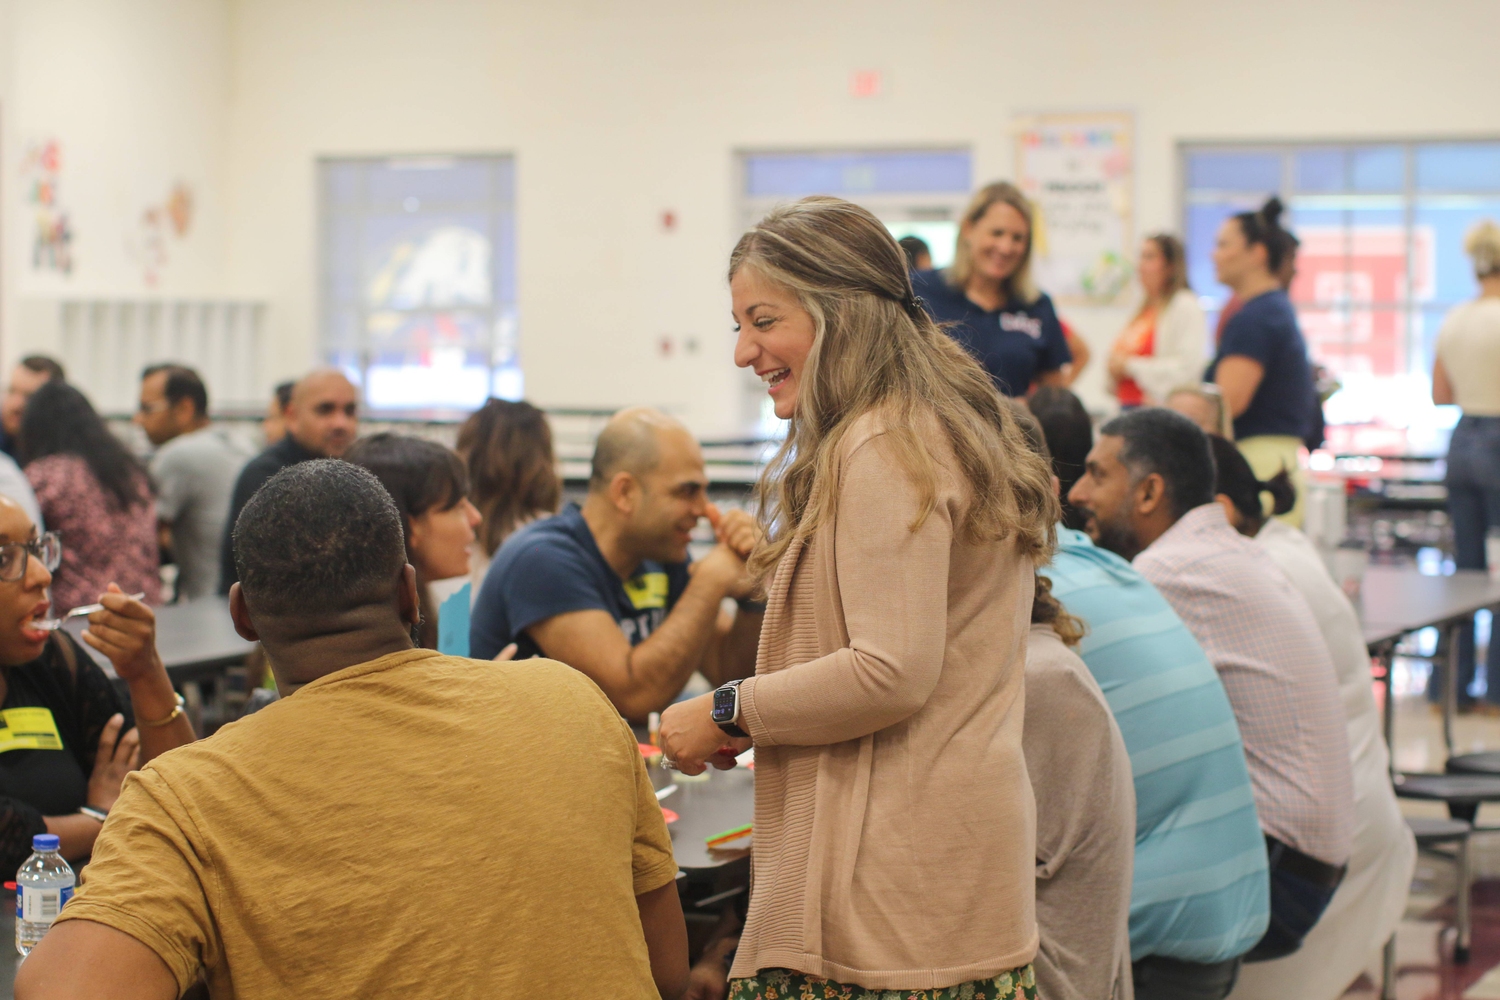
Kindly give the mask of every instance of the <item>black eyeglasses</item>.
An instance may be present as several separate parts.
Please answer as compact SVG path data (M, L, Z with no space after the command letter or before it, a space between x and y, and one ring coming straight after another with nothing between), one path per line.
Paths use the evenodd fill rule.
M11 542L0 544L0 582L17 582L25 577L28 567L28 558L36 557L49 572L55 571L59 565L62 552L60 533L53 531L27 542Z

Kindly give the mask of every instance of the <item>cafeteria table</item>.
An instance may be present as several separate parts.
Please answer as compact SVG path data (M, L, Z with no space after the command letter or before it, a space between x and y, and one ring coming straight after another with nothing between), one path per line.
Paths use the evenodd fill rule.
M653 779L658 788L675 782L678 789L662 801L662 806L678 815L679 819L668 826L678 867L688 871L716 868L748 856L748 839L733 843L728 850L709 848L704 841L718 834L751 823L754 815L754 774L744 766L725 771L709 770L707 781L687 779L675 774L665 782Z
M1485 571L1460 570L1449 576L1425 576L1412 567L1370 566L1361 583L1359 607L1364 639L1371 654L1382 662L1385 691L1384 732L1388 746L1393 745L1395 719L1391 668L1396 644L1407 635L1426 627L1442 627L1447 633L1447 663L1444 671L1443 732L1448 755L1453 756L1453 724L1457 706L1457 653L1456 630L1480 610L1500 606L1500 580L1491 579Z

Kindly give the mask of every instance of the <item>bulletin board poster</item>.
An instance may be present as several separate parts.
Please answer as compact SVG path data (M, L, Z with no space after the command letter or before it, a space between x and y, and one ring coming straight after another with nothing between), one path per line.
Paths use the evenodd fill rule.
M1133 116L1123 112L1043 114L1017 116L1014 129L1017 155L1016 182L1036 206L1032 269L1038 286L1062 304L1104 305L1115 302L1129 284L1133 273Z

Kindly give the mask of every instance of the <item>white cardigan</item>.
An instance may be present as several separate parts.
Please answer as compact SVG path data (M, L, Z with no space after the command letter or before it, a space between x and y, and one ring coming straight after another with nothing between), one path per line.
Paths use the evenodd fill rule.
M1206 320L1195 294L1189 288L1177 291L1157 318L1153 342L1153 356L1129 358L1125 364L1126 372L1144 391L1148 405L1162 405L1172 390L1182 385L1201 383L1208 360Z

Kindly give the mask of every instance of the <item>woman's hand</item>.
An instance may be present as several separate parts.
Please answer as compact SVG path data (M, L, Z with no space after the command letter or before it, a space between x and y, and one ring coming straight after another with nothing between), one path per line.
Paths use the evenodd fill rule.
M1110 376L1115 382L1123 381L1128 375L1126 367L1129 356L1121 352L1113 352L1108 360L1107 369Z
M510 643L503 648L500 652L495 655L492 662L499 662L510 661L514 659L518 651L518 645L515 643Z
M84 641L107 656L119 677L129 683L141 680L157 671L165 672L156 647L154 613L147 605L124 594L116 584L110 583L106 593L100 595L99 601L106 608L89 616L89 627L81 634Z
M683 773L693 775L703 773L709 763L721 771L736 767L735 757L754 745L750 738L732 738L726 735L712 719L713 691L706 694L668 707L662 715L659 740L665 760L670 761Z
M138 765L139 732L133 728L121 736L120 731L123 724L123 716L117 712L107 723L101 734L92 771L89 779L86 804L101 810L109 810L118 797L125 776Z

